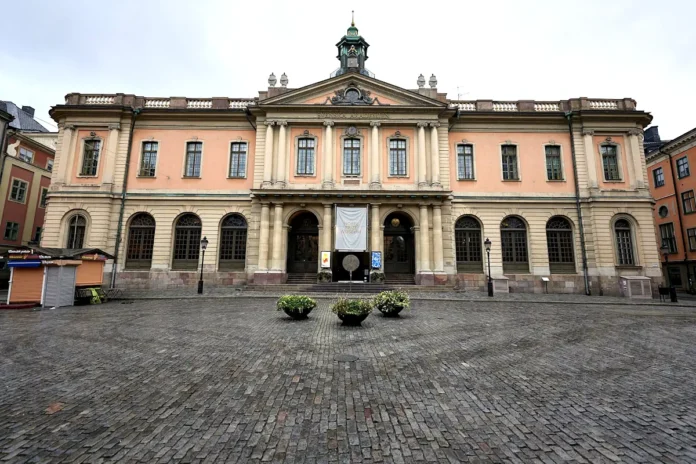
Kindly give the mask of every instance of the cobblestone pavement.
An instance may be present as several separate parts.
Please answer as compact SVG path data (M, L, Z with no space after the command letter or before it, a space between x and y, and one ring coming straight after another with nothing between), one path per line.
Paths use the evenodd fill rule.
M229 299L143 301L44 311L0 311L0 459L5 461L128 462L539 462L696 462L696 309L629 306L604 307L571 304L483 303L416 301L412 311L395 320L372 314L360 328L342 327L328 308L329 300L323 300L307 321L293 321L273 310L273 299L235 298ZM357 356L355 363L334 360L339 353Z

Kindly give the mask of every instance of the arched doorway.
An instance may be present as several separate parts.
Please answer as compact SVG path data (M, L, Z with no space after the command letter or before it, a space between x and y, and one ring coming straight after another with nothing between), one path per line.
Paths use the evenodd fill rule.
M316 273L318 268L318 222L316 217L312 213L304 212L297 215L291 220L288 243L287 262L287 273Z
M388 215L384 224L384 270L385 274L414 274L415 270L415 260L414 237L412 229L413 224L408 216L403 213L396 212Z

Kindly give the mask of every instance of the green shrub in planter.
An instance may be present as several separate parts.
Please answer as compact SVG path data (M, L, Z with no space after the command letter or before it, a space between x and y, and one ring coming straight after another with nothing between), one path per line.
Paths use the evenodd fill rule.
M370 282L373 283L384 283L385 281L385 274L381 272L376 271L372 271L370 275Z
M332 307L331 310L342 320L344 325L360 325L363 320L365 320L372 311L372 303L368 300L349 300L344 298L340 298Z
M322 271L317 274L317 281L321 283L330 282L332 282L332 273L327 271Z
M305 319L312 310L316 308L316 301L304 295L284 295L277 302L277 311L284 311L289 316L294 319Z
M390 291L384 291L378 294L373 300L374 305L384 316L396 316L404 309L410 307L410 299L407 293L399 290L394 290Z

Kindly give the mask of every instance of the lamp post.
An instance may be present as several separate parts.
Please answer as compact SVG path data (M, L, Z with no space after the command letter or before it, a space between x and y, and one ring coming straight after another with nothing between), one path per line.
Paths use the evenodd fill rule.
M663 243L661 248L660 248L662 252L665 259L665 275L667 286L667 287L671 288L671 283L669 279L669 272L668 268L669 258L669 247L666 240L663 240Z
M488 274L488 297L494 297L493 288L493 284L491 275L490 258L491 242L487 237L484 242L485 249L487 254Z
M205 237L200 241L202 253L201 265L200 276L198 284L198 294L202 294L203 292L203 271L204 263L205 251L209 242L208 243L207 237Z

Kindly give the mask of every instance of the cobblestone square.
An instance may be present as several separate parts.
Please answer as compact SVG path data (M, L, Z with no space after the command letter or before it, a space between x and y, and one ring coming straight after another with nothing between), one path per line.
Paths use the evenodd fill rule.
M342 327L324 298L307 321L294 321L274 310L275 299L238 297L222 299L140 301L32 312L8 311L0 312L0 459L11 462L396 462L696 462L696 309L574 303L415 301L413 310L394 320L374 313L358 328ZM354 363L334 360L341 353L358 357Z

